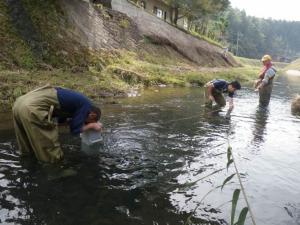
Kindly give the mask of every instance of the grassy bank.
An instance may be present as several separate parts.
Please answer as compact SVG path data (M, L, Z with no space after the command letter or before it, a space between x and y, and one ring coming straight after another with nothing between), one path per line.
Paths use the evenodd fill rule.
M23 0L14 6L4 2L0 2L0 43L0 102L2 111L8 110L17 97L37 87L48 84L70 88L84 93L91 98L99 100L103 98L124 96L132 88L143 88L163 84L173 86L187 86L196 85L200 86L215 78L221 78L229 80L237 79L243 82L253 80L259 70L258 65L254 65L241 61L245 66L237 68L218 68L200 67L196 65L170 46L161 44L153 44L146 38L138 43L138 47L134 50L107 50L103 49L98 51L81 46L73 36L73 29L61 8L58 0L45 1L31 0ZM128 23L110 18L115 25L116 29L126 29ZM106 11L100 11L100 17L105 21Z
M260 68L262 67L262 62L258 59L252 59L240 57L235 57L238 62L244 66ZM273 62L274 66L278 69L281 70L285 68L285 67L289 65L289 63L279 62Z
M0 1L0 25L1 23L0 30L0 70L8 68L12 68L21 67L30 69L33 68L34 58L30 48L26 42L17 34L16 30L12 26L7 6L6 7L5 1Z
M285 67L284 70L300 70L300 59L298 59L294 61L290 64Z
M100 57L101 61L89 66L88 70L68 70L62 69L40 70L0 70L0 82L1 86L0 95L0 101L2 106L2 110L8 110L17 97L37 87L48 84L70 88L84 93L93 99L98 100L109 97L117 97L126 96L126 93L132 88L144 88L150 86L163 84L173 86L188 86L195 85L200 86L215 78L222 78L228 80L238 79L242 82L252 81L256 76L257 72L257 67L246 66L235 68L200 68L182 61L178 61L178 59L165 56L158 57L144 52L135 53L126 51L120 51L112 53L110 52L95 55L95 57Z

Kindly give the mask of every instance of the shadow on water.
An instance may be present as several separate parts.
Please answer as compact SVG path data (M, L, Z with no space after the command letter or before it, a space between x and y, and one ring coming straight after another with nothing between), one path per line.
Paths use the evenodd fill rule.
M149 159L143 158L142 154L133 155L125 153L121 155L106 151L104 146L100 146L97 154L87 155L81 151L77 140L65 134L62 139L65 156L64 162L56 165L44 164L39 163L32 157L21 158L15 154L15 145L10 142L0 145L0 169L0 187L1 197L0 201L1 207L0 213L1 219L1 224L86 224L168 224L183 224L188 215L183 212L177 212L168 200L168 196L159 185L165 178L160 178L158 172L158 166ZM199 223L203 220L196 219ZM174 189L169 186L168 189Z
M262 106L258 106L256 111L255 114L254 124L253 133L253 143L259 150L260 145L264 142L264 136L266 132L266 128L267 122L269 115L269 108L267 107Z

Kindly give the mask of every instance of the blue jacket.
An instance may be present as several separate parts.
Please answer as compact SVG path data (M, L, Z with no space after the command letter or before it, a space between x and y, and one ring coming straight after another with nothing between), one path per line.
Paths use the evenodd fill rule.
M87 97L80 93L71 90L58 87L56 87L58 100L61 108L59 109L65 114L69 116L62 116L58 115L59 119L58 119L60 123L66 121L67 118L71 118L70 125L70 130L72 134L79 134L81 131L81 129L84 125L92 106L91 102Z

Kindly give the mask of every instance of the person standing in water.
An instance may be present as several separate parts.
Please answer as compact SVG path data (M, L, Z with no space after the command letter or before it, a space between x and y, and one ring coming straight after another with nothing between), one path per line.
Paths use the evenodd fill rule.
M270 55L264 55L261 60L264 66L260 74L259 75L258 80L256 80L255 87L255 91L259 93L259 104L262 106L266 106L269 104L273 87L273 80L275 76L277 71L276 70L273 66L271 60L272 62L272 59Z

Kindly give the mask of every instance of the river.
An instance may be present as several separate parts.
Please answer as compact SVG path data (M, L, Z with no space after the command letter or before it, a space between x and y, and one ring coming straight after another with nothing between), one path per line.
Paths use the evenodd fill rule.
M166 225L184 224L191 212L198 206L192 219L195 224L226 224L230 222L232 193L239 185L236 176L222 190L218 189L213 191L199 204L204 195L222 182L235 171L233 165L226 171L228 139L232 148L236 163L241 176L256 223L262 225L296 225L300 223L300 118L292 115L290 111L290 103L293 96L300 89L300 76L281 76L275 81L271 102L268 108L262 109L258 107L258 95L250 88L242 88L235 100L235 108L230 119L225 118L226 111L209 113L204 109L203 88L155 88L147 90L139 97L123 99L116 104L103 105L104 143L91 149L81 148L80 139L73 137L63 130L61 136L62 147L65 153L65 161L57 165L47 165L38 163L33 159L21 159L15 152L16 145L10 113L0 115L0 216L1 224L43 224L47 225L70 224L133 225L137 224ZM241 194L238 204L239 212L246 204ZM246 224L251 224L249 214Z

